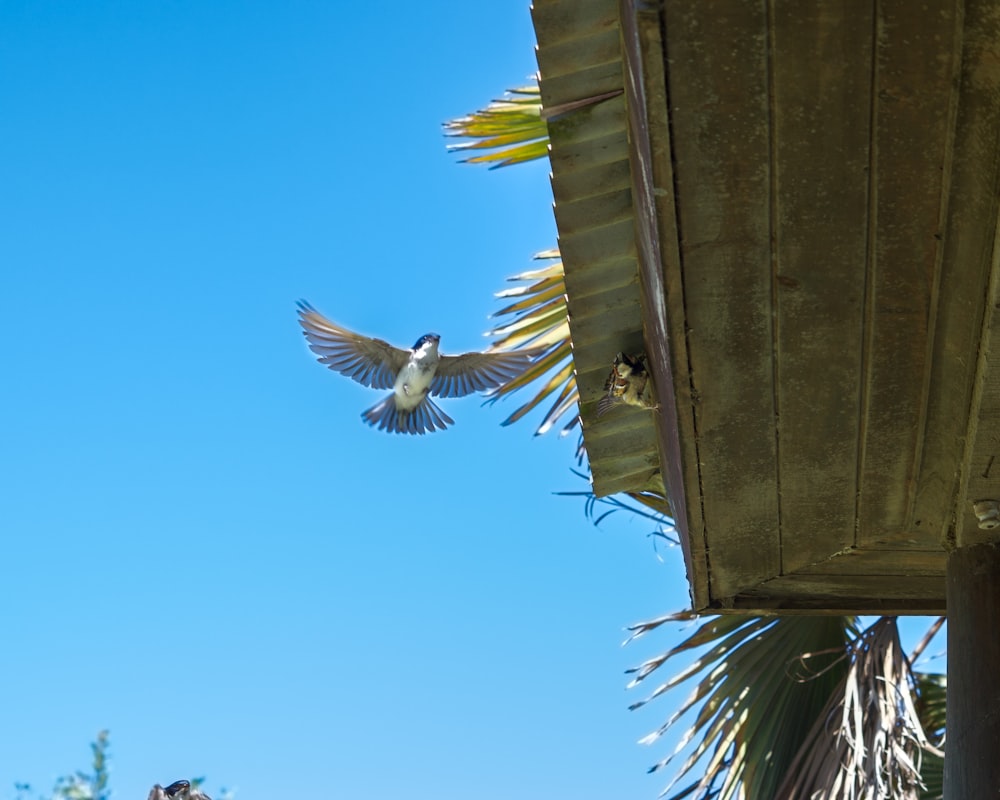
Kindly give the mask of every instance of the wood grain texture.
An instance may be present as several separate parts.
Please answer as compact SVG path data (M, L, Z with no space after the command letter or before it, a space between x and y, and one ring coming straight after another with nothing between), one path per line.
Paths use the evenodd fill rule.
M988 288L995 264L1000 143L1000 8L994 2L965 2L960 72L942 260L932 360L928 384L927 418L923 456L914 503L914 526L939 519L943 507L952 511L935 531L942 541L954 538L953 517L967 524L972 521L961 483L963 468L967 479L985 464L973 464L973 456L962 451L975 439L976 424L973 402Z
M622 22L626 100L628 110L629 158L633 181L636 216L635 228L644 325L650 370L658 402L656 419L657 441L663 478L684 555L693 607L703 607L710 598L708 552L705 536L704 506L700 494L700 466L692 402L684 304L684 280L681 270L680 239L675 201L671 135L666 104L667 89L660 16L656 6L639 5L633 0L619 0L619 11Z
M952 115L958 58L953 49L960 17L955 0L931 0L917 14L907 0L884 0L877 5L876 52L873 95L875 124L873 158L874 201L869 227L872 244L868 288L862 418L863 423L858 545L864 546L894 531L914 529L912 536L928 546L940 546L940 532L952 509L941 505L935 516L914 527L911 512L921 458L936 309L933 304L940 282L943 232L941 222L949 176Z
M664 12L665 54L669 68L669 102L685 316L691 389L698 400L694 407L706 542L709 551L726 555L711 562L711 595L729 596L778 574L781 567L772 352L769 133L769 115L766 8L761 4L707 1L694 4L666 3Z
M971 243L980 247L968 265L970 282L977 279L984 282L981 338L977 345L975 371L961 487L956 500L956 545L960 547L996 541L998 531L981 529L972 510L974 501L987 499L1000 500L1000 345L1000 256L998 216L1000 212L1000 56L1000 11L995 4L972 3L967 11L976 25L976 34L969 36L963 64L963 87L968 87L969 100L958 120L975 140L974 154L981 160L976 189L978 193L977 213L978 235Z
M779 475L782 497L782 572L788 574L855 543L859 421L867 276L870 193L873 33L873 5L859 4L848 14L837 0L803 4L772 3L774 182L777 383L779 426Z
M944 797L949 798L996 798L1000 789L1000 761L996 753L1000 732L1000 639L996 632L1000 626L1000 545L977 545L957 549L949 556L947 578L948 627L948 716L947 753L944 770Z
M675 510L695 606L737 613L928 613L943 610L947 549L989 539L970 510L973 499L1000 499L1000 157L1000 3L984 0L883 0L854 4L825 0L810 3L604 0L536 0L543 100L551 106L621 87L622 95L552 122L553 179L586 441L599 494L665 478ZM629 410L597 419L594 410L614 353L645 347L661 407L654 414ZM620 33L621 61L616 63L613 33Z

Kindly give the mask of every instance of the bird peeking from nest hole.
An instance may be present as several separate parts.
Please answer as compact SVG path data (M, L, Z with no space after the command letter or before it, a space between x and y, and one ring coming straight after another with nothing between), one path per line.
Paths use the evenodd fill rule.
M599 401L597 407L597 416L601 417L617 405L628 405L653 411L658 407L652 395L652 383L649 379L646 355L642 353L631 355L619 351L614 360L611 371L605 383L605 394Z

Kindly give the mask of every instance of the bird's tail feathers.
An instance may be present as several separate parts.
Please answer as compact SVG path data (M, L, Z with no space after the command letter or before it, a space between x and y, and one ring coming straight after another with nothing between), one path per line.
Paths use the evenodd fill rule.
M398 409L395 400L395 394L391 394L380 402L362 414L363 421L380 430L417 435L444 429L455 422L428 398L424 399L417 407L410 411Z

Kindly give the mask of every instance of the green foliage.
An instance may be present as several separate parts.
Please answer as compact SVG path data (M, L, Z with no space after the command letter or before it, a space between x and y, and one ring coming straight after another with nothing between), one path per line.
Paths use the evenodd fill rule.
M683 655L695 655L693 661L675 671L646 698L630 706L634 710L701 674L698 681L664 724L641 741L649 745L657 740L678 722L693 717L674 752L656 763L650 771L663 769L684 752L688 755L665 792L698 767L698 776L671 798L714 796L736 799L743 790L748 797L773 797L777 786L833 689L845 673L844 654L855 621L848 617L770 617L719 616L705 618L696 631L670 650L630 671L636 674L629 688L639 685L669 661ZM691 612L680 612L632 627L634 639L666 623L685 622L699 618Z
M502 424L512 424L550 397L553 403L536 431L536 436L545 433L565 415L572 414L563 432L567 432L577 424L579 399L574 372L562 265L557 248L536 254L535 259L553 262L540 269L521 273L508 279L520 285L497 293L499 298L512 301L493 316L509 318L502 324L487 333L496 339L490 349L494 351L535 350L540 354L524 374L493 392L490 398L492 402L528 386L537 386L534 396L518 407ZM464 159L462 163L489 164L492 169L546 157L549 143L546 116L543 112L539 87L535 84L510 90L503 99L494 101L486 108L444 123L446 135L471 140L448 146L451 151L479 153Z
M543 158L548 154L548 130L542 112L539 87L535 84L509 90L503 99L492 101L488 107L459 118L448 121L444 125L447 136L472 140L450 145L448 150L460 152L477 151L465 159L464 163L489 164L491 169Z
M945 706L947 682L945 674L914 672L914 676L917 698L915 706L923 728L927 735L937 747L943 748L945 731ZM920 771L924 784L924 789L921 793L920 800L939 800L943 793L943 776L944 758L935 753L929 752L924 755Z
M516 409L502 424L511 425L548 398L555 396L553 403L536 431L536 435L545 434L564 414L573 413L563 432L567 432L577 424L579 395L574 375L562 264L557 249L536 254L535 259L554 260L547 267L513 276L510 280L521 285L498 293L498 298L514 300L493 316L514 318L488 332L495 339L490 351L534 350L540 354L523 374L491 393L491 403L530 385L538 386L535 395Z
M39 794L39 800L109 800L110 794L108 787L108 764L109 734L107 730L103 730L98 733L95 741L91 744L92 756L92 774L81 771L59 777L50 795L46 797ZM31 794L30 784L16 784L17 800L27 800Z

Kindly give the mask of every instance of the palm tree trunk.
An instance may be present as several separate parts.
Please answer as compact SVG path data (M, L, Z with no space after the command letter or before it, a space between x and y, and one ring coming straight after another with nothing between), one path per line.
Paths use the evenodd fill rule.
M944 796L946 800L965 800L1000 797L1000 648L1000 543L960 547L950 554L947 566L948 656L948 719L944 776Z

